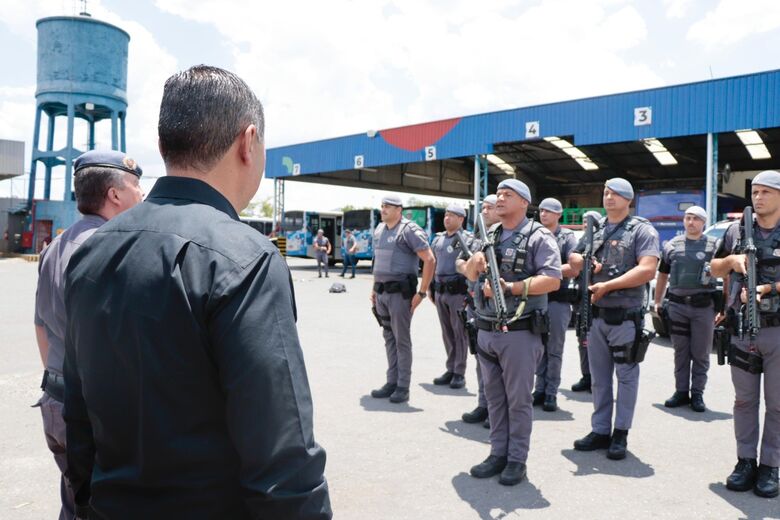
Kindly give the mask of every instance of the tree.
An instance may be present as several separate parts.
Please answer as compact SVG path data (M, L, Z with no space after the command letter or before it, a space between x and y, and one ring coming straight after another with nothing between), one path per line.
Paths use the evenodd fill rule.
M242 211L240 215L246 217L271 217L273 214L273 207L271 203L271 198L267 197L261 201L251 201L247 207Z

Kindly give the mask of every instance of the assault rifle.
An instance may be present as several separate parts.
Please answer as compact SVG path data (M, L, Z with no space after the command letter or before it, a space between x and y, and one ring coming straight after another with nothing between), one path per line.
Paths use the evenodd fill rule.
M746 207L743 212L744 222L744 241L743 252L746 256L747 269L744 277L746 286L747 300L738 316L738 327L741 340L747 332L750 342L750 348L754 347L754 343L760 327L758 304L756 297L757 292L756 249L753 236L753 216L752 207Z
M487 276L491 286L492 292L492 299L499 328L504 333L508 332L507 322L508 320L508 315L506 302L500 281L500 274L493 241L489 238L482 213L480 213L477 220L479 232L483 242L483 249L488 263Z
M459 249L459 250L463 252L467 259L471 258L472 254L471 250L466 243L460 231L460 230L455 232L454 239Z
M579 343L583 347L587 347L588 339L588 334L592 321L592 312L589 289L593 265L593 231L594 221L589 215L586 219L585 238L585 248L582 254L584 262L581 274L580 289L580 298L576 326L576 333Z

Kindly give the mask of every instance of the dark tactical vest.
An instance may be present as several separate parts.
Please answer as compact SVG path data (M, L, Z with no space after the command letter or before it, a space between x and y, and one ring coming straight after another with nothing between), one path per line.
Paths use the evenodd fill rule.
M559 227L558 229L558 233L554 235L561 255L561 265L568 263L568 258L564 258L564 251L567 240L569 236L574 234L572 230ZM570 290L569 285L570 279L562 277L559 289L553 293L550 294L550 298L557 301L565 301L565 296L568 296Z
M610 233L606 233L607 217L602 218L598 224L598 228L594 230L593 249L597 261L603 265L599 273L593 275L593 283L604 282L619 277L633 268L638 264L633 252L636 232L638 226L643 223L649 223L646 219L634 216L629 216L620 223ZM612 291L610 295L643 300L644 298L645 284L636 287Z
M436 259L435 278L438 281L449 280L462 277L456 270L456 261L461 253L454 236L447 236L446 232L441 232L436 234L431 246ZM469 243L470 237L467 231L461 229L459 231L464 238L464 242Z
M756 251L757 285L768 284L780 281L780 225L776 226L766 237L762 238L763 234L755 223L753 235ZM762 298L760 308L761 312L777 313L780 309L780 299L776 296L770 299L767 294ZM744 282L743 276L731 276L731 289L729 294L738 295ZM740 238L734 245L733 254L743 254L744 227L740 226Z
M715 281L705 269L712 259L716 250L717 242L716 238L704 235L699 240L693 241L687 240L683 234L674 238L668 243L672 248L668 258L670 263L669 285L670 289L699 289L703 291L716 290Z
M415 226L415 224L403 217L394 229L388 229L384 223L380 223L375 230L374 243L375 258L373 272L377 280L388 281L405 279L409 275L417 275L419 262L417 254L406 242L403 237L407 226Z
M529 218L524 225L505 240L499 243L495 243L500 239L502 232L501 224L494 225L488 232L493 241L501 277L507 282L514 282L524 280L536 274L528 271L527 258L529 253L528 244L531 237L537 232L547 228ZM526 317L536 310L547 310L547 294L541 295L529 295L526 304L522 317ZM480 314L486 317L495 316L491 298L485 298L483 291L476 291L475 302ZM521 302L520 296L510 296L507 292L505 295L508 315L513 316Z

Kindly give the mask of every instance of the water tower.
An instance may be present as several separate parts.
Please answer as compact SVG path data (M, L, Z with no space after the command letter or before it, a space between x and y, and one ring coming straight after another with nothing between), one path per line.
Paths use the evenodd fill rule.
M72 161L84 151L95 148L95 124L104 120L111 120L111 149L126 151L125 121L127 110L127 74L129 35L118 27L92 18L84 12L79 16L59 16L43 18L36 22L38 34L36 107L28 199L28 207L32 209L34 250L45 240L46 225L39 225L38 221L49 222L49 235L68 226L78 217L72 197ZM51 201L52 168L64 165L64 190L61 201ZM45 174L42 200L33 201L35 194L36 174L39 163L45 168ZM65 127L65 146L54 150L56 132ZM74 136L76 118L86 121L86 135ZM45 143L41 143L41 129L44 117L47 127ZM55 123L64 118L64 125Z

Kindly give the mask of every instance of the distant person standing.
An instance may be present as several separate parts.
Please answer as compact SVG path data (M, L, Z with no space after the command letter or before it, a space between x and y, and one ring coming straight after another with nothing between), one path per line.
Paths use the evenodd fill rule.
M357 250L357 243L354 234L351 230L347 229L345 231L345 236L342 245L343 266L340 276L345 278L346 271L349 266L351 266L352 273L351 278L355 278L356 270L356 259L354 255Z
M318 277L322 278L322 268L324 264L325 277L328 278L329 260L328 256L331 252L332 248L329 238L325 237L323 229L318 229L317 234L314 240L315 254L318 270Z
M370 392L373 398L389 398L392 403L408 402L412 363L411 318L417 306L426 298L435 269L435 259L429 245L426 233L415 223L402 217L402 203L400 197L388 194L382 199L381 210L382 223L375 229L373 242L375 254L374 281L370 298L374 313L382 326L388 365L385 385ZM420 260L423 261L422 278L419 289L417 276Z
M64 296L65 272L74 253L99 227L112 218L141 202L143 195L139 182L143 170L133 160L120 151L88 151L74 161L74 189L78 210L84 216L60 235L41 253L39 261L39 276L36 294L35 328L40 354L45 368L42 386L44 394L39 401L43 418L46 441L62 474L60 488L62 504L59 519L73 519L76 513L73 490L68 479L64 476L68 470L66 451L66 426L63 416L64 390L63 367L67 318Z
M448 385L454 389L464 388L465 384L464 376L468 354L468 339L465 326L459 314L466 308L467 282L465 276L456 271L456 261L460 253L455 236L458 232L466 236L463 241L471 238L462 227L467 212L461 207L453 204L447 207L444 216L444 231L437 234L431 245L436 261L435 277L432 286L431 297L436 307L442 332L442 337L446 352L445 373L432 381L436 385Z

